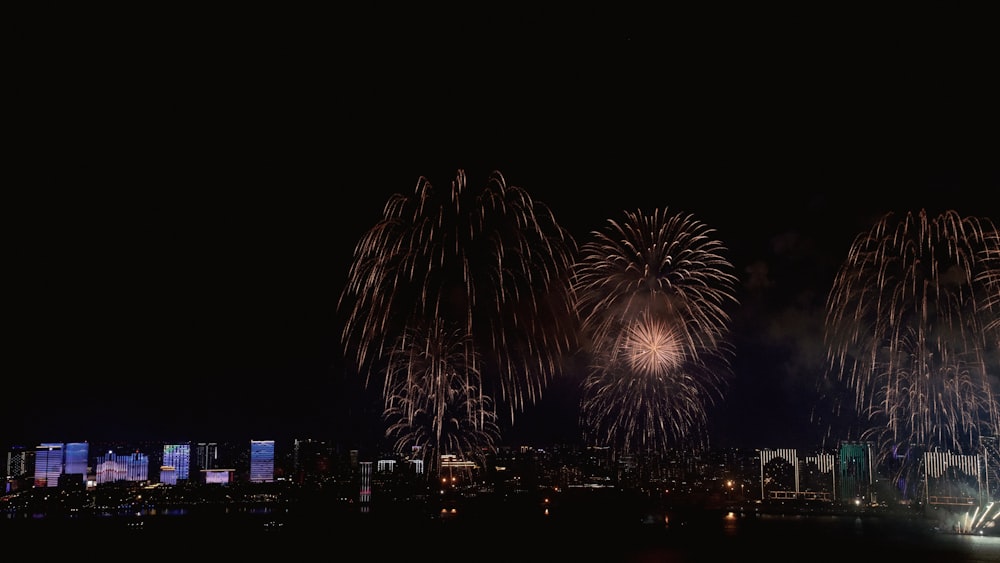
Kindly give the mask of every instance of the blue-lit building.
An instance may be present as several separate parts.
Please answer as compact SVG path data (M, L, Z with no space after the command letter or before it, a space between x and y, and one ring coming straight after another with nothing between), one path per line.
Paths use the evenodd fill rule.
M161 465L159 475L159 483L166 485L177 485L177 480L176 471L173 466L165 465Z
M164 444L162 466L173 468L173 474L170 480L175 482L167 484L174 484L178 481L189 479L189 475L191 462L191 443L182 443L180 444ZM163 478L161 473L161 482L166 482Z
M63 477L72 476L77 480L77 484L81 486L85 485L87 477L89 465L89 444L86 442L71 442L65 444L64 456Z
M272 440L251 440L250 445L250 482L272 482L274 479L274 452L275 442Z
M64 443L43 443L36 446L34 483L36 487L57 487L59 478L63 472L64 456Z

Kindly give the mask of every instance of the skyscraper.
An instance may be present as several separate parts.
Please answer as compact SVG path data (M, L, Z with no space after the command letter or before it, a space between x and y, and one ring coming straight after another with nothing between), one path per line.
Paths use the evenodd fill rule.
M274 479L274 446L275 444L273 440L251 440L250 445L251 456L250 463L250 482L272 482Z
M873 444L869 442L859 442L841 441L839 449L838 491L838 501L847 502L853 499L858 502L872 502L871 496L874 482L872 459L872 452Z
M7 453L7 459L5 469L5 477L10 478L18 478L27 473L29 469L29 461L28 450L23 446L12 446Z
M65 445L65 453L64 474L78 474L86 476L88 467L89 445L87 442L70 442Z
M71 442L65 444L64 452L63 471L61 477L60 486L64 486L62 481L66 481L65 486L83 487L86 483L89 464L89 446L87 442Z
M361 511L367 513L369 510L369 505L371 500L372 490L372 462L360 462L360 482L359 499L361 506Z
M219 462L219 447L217 443L213 442L200 442L197 444L196 457L196 464L199 470L206 470L217 469L220 467Z
M42 443L37 446L36 451L35 475L34 480L36 487L54 487L58 486L58 480L63 471L64 453L64 443Z
M30 488L34 482L35 457L36 453L33 449L24 446L14 445L7 453L5 484L3 490L6 493L25 488Z
M174 479L179 480L189 480L191 446L189 442L180 444L163 444L163 456L162 465L174 467Z

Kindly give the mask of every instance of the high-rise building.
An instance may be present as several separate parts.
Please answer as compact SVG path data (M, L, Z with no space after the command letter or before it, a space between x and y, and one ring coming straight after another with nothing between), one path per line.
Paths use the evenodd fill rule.
M292 460L292 477L298 484L318 479L332 471L333 460L331 447L325 441L310 439L295 439L293 443Z
M871 494L873 490L874 478L872 443L868 442L859 442L841 441L839 449L838 488L838 500L842 502L849 502L853 500L857 502L872 502Z
M28 454L29 450L23 446L13 446L7 453L4 477L9 478L17 478L29 473L29 458Z
M41 443L36 448L36 457L34 482L36 487L57 487L59 478L63 471L64 455L64 443Z
M4 485L2 490L6 493L31 487L34 483L35 451L25 446L16 445L11 447L7 453L6 460Z
M97 484L109 483L119 481L125 481L140 482L148 480L148 473L149 461L146 455L137 451L126 454L118 454L113 451L109 451L97 459L96 470L96 480Z
M86 483L89 466L89 446L87 442L71 442L65 444L64 453L63 472L60 478L60 486L70 486L78 488L84 487Z
M71 442L66 444L65 451L64 474L74 474L86 476L88 468L89 454L89 446L87 442Z
M928 505L965 505L983 502L984 482L983 462L978 454L958 454L946 451L930 451L924 453L924 468L926 499Z
M800 497L809 500L816 500L833 501L835 492L836 456L829 452L821 452L805 457L800 465Z
M191 447L190 443L182 443L180 444L164 444L162 465L172 467L174 472L173 477L174 480L188 480L190 468ZM161 482L165 482L164 481L161 474Z
M274 479L274 450L275 442L272 440L251 440L250 445L250 482L272 482Z
M798 497L799 489L799 461L796 449L792 448L781 448L777 449L763 449L760 453L760 471L761 499L793 499Z
M368 512L370 502L372 493L372 478L373 474L372 469L372 462L366 461L359 463L360 469L360 482L359 499L362 512Z
M219 447L217 443L213 442L201 442L196 444L196 464L199 470L208 470L220 468L219 453Z

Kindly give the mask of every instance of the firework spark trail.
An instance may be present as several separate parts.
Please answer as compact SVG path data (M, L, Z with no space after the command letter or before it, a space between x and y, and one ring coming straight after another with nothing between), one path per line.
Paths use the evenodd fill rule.
M860 437L875 440L882 463L888 460L897 445L941 448L959 453L976 453L982 436L995 435L1000 426L997 390L998 299L997 261L1000 246L995 225L987 218L962 217L952 210L931 219L924 210L896 222L893 214L886 214L867 232L859 234L836 278L827 301L826 336L829 366L826 382L845 385L853 402L852 406L861 424Z
M600 438L628 450L639 449L653 450L681 440L697 441L704 431L707 420L706 407L722 395L729 369L729 317L726 307L735 304L734 287L737 280L722 244L713 237L714 231L690 215L671 214L657 209L652 215L626 211L624 223L611 220L605 231L592 233L593 239L582 246L581 258L575 266L573 285L591 358L591 369L583 385L582 418L584 427Z
M499 434L491 398L483 394L474 343L471 337L458 329L448 331L442 321L434 320L426 327L408 329L391 353L390 369L386 374L383 417L388 423L386 436L395 440L394 447L397 452L410 452L416 447L421 453L431 476L439 470L440 453L447 453L481 462L484 451L493 451Z
M994 229L983 232L986 239L980 259L984 266L974 281L982 284L986 292L986 297L982 305L982 313L986 318L986 329L999 339L994 343L994 350L1000 350L1000 230Z
M364 234L356 246L347 284L337 306L350 312L341 336L348 358L354 359L368 386L373 373L391 373L399 370L389 352L408 328L421 326L429 319L440 319L460 328L474 340L484 385L496 402L504 401L511 417L539 399L545 387L575 350L577 316L568 286L576 246L571 236L559 225L547 207L520 188L508 186L500 172L493 172L482 189L468 189L464 170L459 170L449 190L436 190L426 178L419 179L413 196L394 195L387 201L381 220Z

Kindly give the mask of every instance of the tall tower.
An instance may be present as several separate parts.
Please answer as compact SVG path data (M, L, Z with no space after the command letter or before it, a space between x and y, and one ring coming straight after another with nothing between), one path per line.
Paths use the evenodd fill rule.
M372 474L373 464L369 461L365 461L359 463L360 469L360 482L359 499L361 507L361 512L368 513L372 492Z

